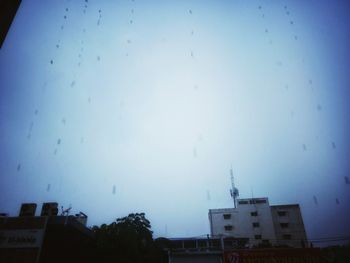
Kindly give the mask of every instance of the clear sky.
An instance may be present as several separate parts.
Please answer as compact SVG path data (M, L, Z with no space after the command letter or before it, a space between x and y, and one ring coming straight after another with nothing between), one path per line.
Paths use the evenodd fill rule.
M350 235L350 143L349 139L350 57L350 8L346 1L110 1L35 1L23 0L0 54L0 210L17 216L21 202L38 202L40 211L42 201L55 201L67 208L70 204L74 213L81 211L89 215L88 225L108 223L131 212L146 212L156 236L178 237L206 235L209 231L208 208L232 207L229 191L231 166L242 198L255 197L269 197L270 204L300 203L308 238Z

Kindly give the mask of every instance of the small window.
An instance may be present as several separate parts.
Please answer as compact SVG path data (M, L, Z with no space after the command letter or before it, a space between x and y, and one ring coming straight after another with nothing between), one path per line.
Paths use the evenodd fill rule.
M252 225L254 228L259 227L261 225L257 222L253 222Z
M224 225L225 231L232 231L233 227L232 225L226 225L225 227Z
M278 211L277 214L278 212L278 216L286 216L287 214L287 212L285 211Z
M205 240L198 240L198 247L204 248L202 247L207 247L207 241Z
M174 249L179 249L183 248L183 246L182 241L171 241L171 244Z
M264 199L259 199L255 201L256 204L265 203L266 203L266 200Z
M289 234L285 234L281 236L284 238L282 239L287 240L291 240L291 235Z
M255 211L250 213L252 217L253 216L258 216L258 213L259 212Z
M262 239L262 235L255 235L255 239L257 240L261 240Z
M184 243L184 248L196 248L196 240L185 240Z
M250 204L257 204L266 203L266 200L264 199L251 199L250 202Z
M220 239L214 239L210 240L210 247L214 248L218 248L221 247L221 243Z
M224 220L231 219L231 214L223 214L223 218L226 219Z
M247 204L248 204L248 201L239 201L238 204L242 205Z
M288 228L289 226L289 224L287 223L280 223L281 228Z

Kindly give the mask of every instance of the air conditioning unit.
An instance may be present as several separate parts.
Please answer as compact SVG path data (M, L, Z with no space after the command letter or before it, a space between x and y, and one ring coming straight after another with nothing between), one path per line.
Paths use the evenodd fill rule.
M19 216L21 217L26 216L35 216L36 209L37 205L36 203L23 203L21 206L20 212Z
M54 202L46 202L48 203L43 203L41 211L41 216L57 216L58 212L58 203Z

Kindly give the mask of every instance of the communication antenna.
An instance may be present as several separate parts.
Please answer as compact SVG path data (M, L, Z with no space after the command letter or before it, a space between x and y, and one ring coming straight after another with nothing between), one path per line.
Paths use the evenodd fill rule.
M237 188L235 187L234 180L233 171L231 166L230 172L231 180L231 186L232 188L230 190L230 194L233 199L234 204L234 208L236 208L236 202L238 195L239 197L239 192Z
M69 208L65 209L64 209L62 205L61 207L61 211L62 209L61 215L64 216L68 216L70 212L70 211L72 208L70 204Z

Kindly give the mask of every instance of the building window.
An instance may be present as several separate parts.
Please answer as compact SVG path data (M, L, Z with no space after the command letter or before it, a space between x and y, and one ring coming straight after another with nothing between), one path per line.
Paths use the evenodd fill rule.
M277 214L278 212L278 216L286 216L287 214L287 212L285 211L278 211Z
M265 244L269 244L270 243L268 239L265 239L261 241L263 242L261 243Z
M201 248L209 246L207 244L207 241L205 240L198 240L198 247L202 247Z
M257 240L261 240L262 239L262 235L255 235L255 239Z
M231 214L223 214L223 218L226 219L224 220L231 219Z
M248 201L238 201L238 204L242 205L247 204L248 204Z
M259 204L266 203L266 199L251 199L250 202L250 204Z
M289 227L289 223L280 223L281 228L288 228Z
M174 249L179 249L183 248L183 244L182 241L171 241L171 244Z
M258 216L258 213L259 212L255 211L250 213L252 217L253 216Z
M255 229L256 228L260 226L261 225L257 222L253 222L252 225Z
M196 240L185 240L184 243L184 248L188 249L192 248L196 248Z
M221 244L220 239L213 239L211 240L210 241L210 245L208 245L212 248L220 248L221 246Z
M232 231L233 230L233 226L231 225L226 225L224 227L226 232L227 231Z
M289 234L283 234L282 237L284 240L291 240L291 235Z

